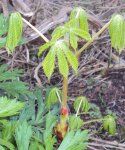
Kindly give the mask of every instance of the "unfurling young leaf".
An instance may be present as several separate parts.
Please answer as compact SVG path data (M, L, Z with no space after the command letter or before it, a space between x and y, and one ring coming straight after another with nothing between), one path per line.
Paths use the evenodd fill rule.
M116 124L115 120L113 116L108 115L104 117L103 123L103 127L107 132L108 130L109 134L114 135L116 132Z
M21 13L15 12L17 13L12 13L9 20L9 26L7 38L6 47L9 54L12 53L13 53L13 52L15 48L18 44L21 38L22 34L22 18L20 14Z
M76 98L76 99L74 103L74 108L76 112L79 108L80 111L87 112L89 111L90 105L87 98L84 96L83 96Z
M69 118L69 126L70 130L75 130L80 129L83 124L83 120L79 119L81 118L75 115L71 115Z
M52 88L49 93L47 99L46 104L48 108L49 108L59 101L58 96L60 96L61 93L59 89L55 87L56 88ZM58 94L58 95L57 96L57 94Z
M84 31L89 32L88 28L88 24L87 17L85 10L81 9L83 8L77 7L75 8L71 11L70 18L70 20L74 20L74 24L75 24L77 28L82 29ZM77 24L75 23L76 21L77 19Z
M120 15L116 14L118 15L114 15L111 20L111 22L109 28L109 35L110 33L112 47L116 49L116 52L117 50L120 55L122 51L125 47L125 23L124 18Z

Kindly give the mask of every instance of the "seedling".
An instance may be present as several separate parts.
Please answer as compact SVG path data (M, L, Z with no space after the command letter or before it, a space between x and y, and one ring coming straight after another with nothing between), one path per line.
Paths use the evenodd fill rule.
M63 82L62 97L60 112L60 120L57 125L56 130L57 136L61 136L62 140L66 134L68 130L68 123L67 125L68 120L69 112L68 114L67 100L68 80L68 76L70 68L72 68L77 75L78 65L78 58L81 52L86 48L95 40L98 35L102 33L105 29L109 27L109 31L111 39L112 47L116 48L119 53L120 53L125 46L125 44L123 36L125 36L124 31L124 21L122 16L118 15L112 17L111 21L106 24L92 39L89 33L88 24L87 20L86 13L82 8L76 8L72 10L69 21L62 26L57 27L53 32L52 35L52 39L44 45L41 46L38 55L39 56L47 49L50 47L50 49L44 60L42 64L45 75L46 75L50 81L50 79L54 71L56 58L57 56L59 71L63 78ZM89 105L85 97L79 97L75 103L74 102L75 107L78 111L77 110L77 114L80 109L84 110L86 113L89 109ZM76 48L78 48L78 44L79 38L81 38L85 41L89 41L79 50ZM103 127L108 130L109 128ZM82 108L79 108L81 104ZM118 36L115 35L118 34Z

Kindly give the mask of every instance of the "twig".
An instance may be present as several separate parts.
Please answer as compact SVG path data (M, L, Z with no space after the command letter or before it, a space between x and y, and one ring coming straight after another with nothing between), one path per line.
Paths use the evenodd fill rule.
M32 25L26 20L23 18L21 19L29 26L37 33L41 36L39 37L43 37L41 38L46 42L50 41L38 30L36 29L38 28L36 28Z
M115 146L107 144L102 144L94 143L90 142L92 143L87 143L91 146L102 147L115 148L118 150L118 149L121 150L125 150L125 148Z
M38 30L36 29L38 28L36 28L32 25L26 20L23 18L21 19L29 26L37 33L41 36L39 37L43 37L41 38L46 42L50 41ZM39 87L43 86L42 85L40 78L38 76L38 72L42 65L42 62L40 62L36 68L34 72L34 77L36 80Z
M116 142L110 141L108 141L95 138L91 137L91 140L96 141L107 144L113 145L119 147L124 147L125 149L125 144L122 144L115 141Z
M41 81L38 75L38 72L42 65L42 63L41 61L35 69L34 73L34 77L36 80L39 87L43 86L42 85Z

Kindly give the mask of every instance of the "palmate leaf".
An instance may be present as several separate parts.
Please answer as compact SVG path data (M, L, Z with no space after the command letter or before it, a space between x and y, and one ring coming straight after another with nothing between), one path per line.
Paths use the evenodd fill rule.
M83 30L84 31L89 32L88 25L87 16L85 10L81 9L83 8L78 7L74 8L71 12L70 16L70 20L75 20L73 19L77 20L77 22L76 27L77 27Z
M89 137L88 136L88 131L84 130L85 131L78 130L75 132L76 131L71 131L68 133L67 134L61 144L57 150L77 150L75 149L80 150L85 150L87 146L87 141Z
M59 40L55 42L54 42L49 51L42 64L45 75L50 79L50 77L51 77L55 67L55 63L56 55L58 60L58 65L60 74L64 77L67 77L68 75L69 69L68 62L76 73L77 72L78 66L78 61L76 57L73 53L73 52L70 51L65 41L63 40Z
M11 116L16 114L24 107L24 103L16 101L14 98L13 100L6 98L8 97L0 97L0 119L2 117L6 117Z
M50 50L44 60L42 65L43 67L44 72L45 74L48 78L49 80L54 70L55 64L55 60L56 52L54 46L52 46Z
M22 18L20 14L21 13L15 12L17 13L12 13L9 20L9 26L7 38L6 47L9 54L12 53L13 53L13 52L15 48L18 44L19 40L20 41L22 34Z
M32 129L30 125L27 125L29 124L25 121L19 125L16 129L15 134L15 138L17 145L18 150L28 150L29 148L30 139L32 135Z
M103 124L104 129L110 133L108 134L114 135L116 132L116 124L115 120L113 116L108 115L104 117Z
M120 54L125 47L125 23L124 18L120 15L116 14L118 15L115 15L112 17L111 22L109 28L109 35L110 33L112 47L116 49L117 52L118 50L119 54Z

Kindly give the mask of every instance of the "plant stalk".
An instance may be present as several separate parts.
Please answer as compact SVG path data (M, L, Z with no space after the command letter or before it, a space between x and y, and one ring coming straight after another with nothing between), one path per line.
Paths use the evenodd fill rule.
M82 52L87 48L88 48L93 41L97 38L98 38L98 36L104 32L109 26L110 25L110 21L104 25L91 39L92 40L89 40L79 51L78 50L76 54L77 56L78 58Z
M63 83L62 96L62 107L67 107L67 98L68 84L68 78L63 78Z
M101 122L105 119L101 118L99 119L95 119L88 121L84 122L84 124L82 125L84 125L96 122Z

